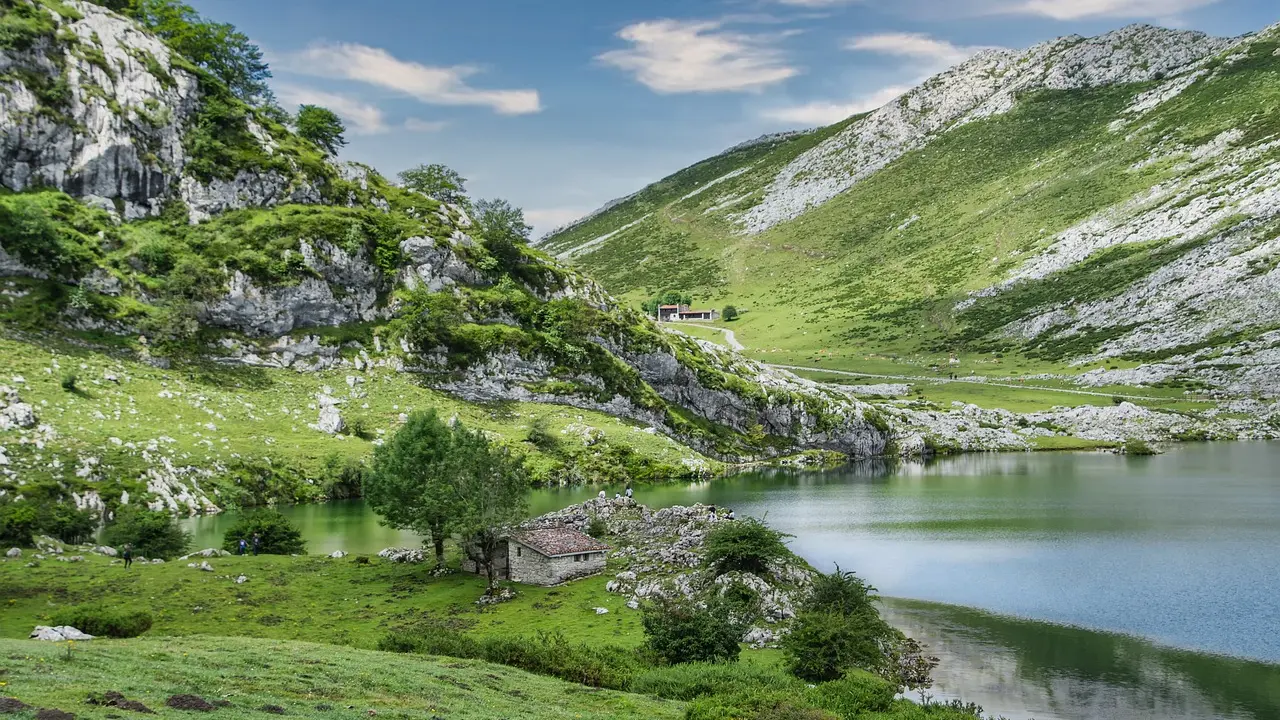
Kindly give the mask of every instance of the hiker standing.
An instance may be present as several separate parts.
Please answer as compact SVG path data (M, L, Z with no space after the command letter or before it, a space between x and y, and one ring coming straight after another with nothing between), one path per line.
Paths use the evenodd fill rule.
M633 499L633 490L631 486L627 486L625 491L625 495L627 499Z
M247 541L243 537L238 540L238 555L243 556L246 554L247 548Z
M132 563L132 550L130 544L127 544L123 547L121 555L124 561L124 566L126 569L131 567Z
M259 534L255 533L253 537L253 555L256 556L258 555L261 548L261 538Z

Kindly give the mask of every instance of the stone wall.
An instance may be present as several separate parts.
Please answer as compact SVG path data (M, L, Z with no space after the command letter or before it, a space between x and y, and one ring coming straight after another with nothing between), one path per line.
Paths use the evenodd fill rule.
M508 559L510 567L510 580L517 582L540 585L554 585L572 579L600 573L605 569L606 552L584 553L585 559L575 561L575 555L551 558L511 540L508 547Z

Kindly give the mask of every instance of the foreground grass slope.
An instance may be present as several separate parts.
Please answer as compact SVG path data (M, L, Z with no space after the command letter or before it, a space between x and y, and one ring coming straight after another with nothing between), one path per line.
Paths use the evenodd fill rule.
M6 657L5 685L0 696L12 696L35 708L57 708L84 718L120 718L119 709L85 704L88 697L115 690L166 717L182 714L165 706L166 699L175 694L196 694L211 702L221 700L231 704L212 713L220 719L263 718L266 704L282 708L287 715L317 718L369 716L396 718L440 717L462 720L487 720L500 717L533 720L655 718L681 718L683 703L584 687L480 661L392 654L333 645L260 639L199 636L176 638L146 638L78 643L68 652L62 644L0 639L0 653Z

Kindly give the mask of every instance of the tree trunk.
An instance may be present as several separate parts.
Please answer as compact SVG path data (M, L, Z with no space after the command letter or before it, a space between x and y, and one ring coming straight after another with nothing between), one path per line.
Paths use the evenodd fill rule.
M440 533L433 533L432 538L436 560L436 568L443 568L445 565L444 550L444 539Z

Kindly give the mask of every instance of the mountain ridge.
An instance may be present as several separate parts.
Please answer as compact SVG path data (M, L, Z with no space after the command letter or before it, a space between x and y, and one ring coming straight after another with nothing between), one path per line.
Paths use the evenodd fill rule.
M969 363L1009 354L1029 378L1041 374L1089 385L1186 385L1266 401L1254 411L1273 416L1280 318L1266 299L1275 297L1277 139L1275 78L1280 71L1280 24L1235 39L1136 25L1092 38L1066 37L1022 50L989 50L928 80L880 109L818 131L814 146L785 143L773 157L710 158L637 192L631 201L540 243L549 253L580 249L566 258L626 299L673 289L749 310L735 330L757 359L782 351L784 364L803 365L834 356L847 371L866 364L853 356L909 357L927 367L957 353ZM787 311L797 305L809 324L785 326ZM704 197L689 193L716 184Z

